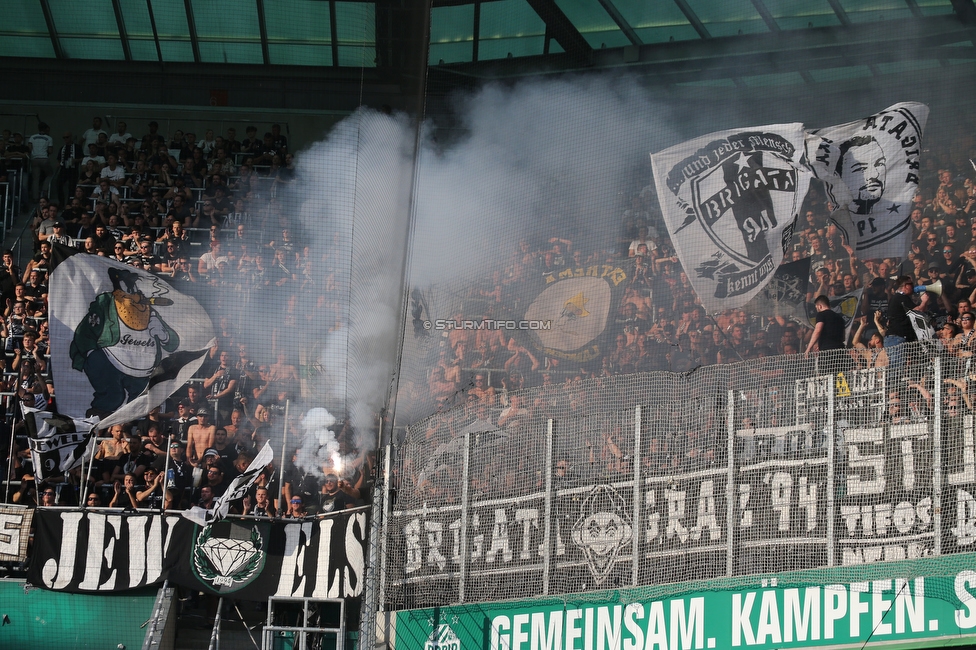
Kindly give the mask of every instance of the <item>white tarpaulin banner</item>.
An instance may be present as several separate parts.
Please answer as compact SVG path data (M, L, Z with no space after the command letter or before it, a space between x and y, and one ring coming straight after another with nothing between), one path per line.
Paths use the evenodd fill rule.
M800 205L808 190L811 174L801 162L804 151L804 129L800 122L721 131L687 141L651 156L655 181L664 219L676 251L703 306L710 313L742 306L757 294L772 276L783 259Z
M922 133L928 116L928 107L921 103L906 102L893 105L878 113L856 121L811 131L806 142L807 158L816 176L825 182L829 200L836 208L831 215L861 259L907 256L910 241L912 200L918 188Z
M191 297L181 294L150 273L96 255L74 255L59 264L53 273L50 285L50 321L51 353L59 412L72 417L99 416L99 428L141 417L160 404L188 380L201 365L208 350L214 343L213 325L206 311Z

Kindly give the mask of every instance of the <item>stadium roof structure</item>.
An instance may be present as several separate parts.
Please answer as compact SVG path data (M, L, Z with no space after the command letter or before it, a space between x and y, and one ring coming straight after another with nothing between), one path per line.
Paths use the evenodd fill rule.
M234 65L315 69L317 79L348 79L352 68L395 83L402 73L414 76L426 50L429 92L494 80L574 71L626 69L657 83L755 87L834 82L971 63L976 53L976 8L972 0L430 0L418 2L387 0L41 0L0 0L5 21L0 26L0 57L57 62L76 61ZM414 22L398 20L412 11ZM413 49L409 57L397 53L398 49Z

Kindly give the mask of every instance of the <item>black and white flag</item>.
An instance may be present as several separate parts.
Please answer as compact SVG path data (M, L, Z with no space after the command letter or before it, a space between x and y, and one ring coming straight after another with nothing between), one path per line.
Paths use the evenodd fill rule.
M244 497L264 468L272 462L274 457L269 441L265 445L252 461L246 470L231 481L223 495L216 500L212 509L208 510L195 505L188 511L183 511L183 516L201 526L207 526L224 518L228 515L231 502Z
M797 213L809 186L811 174L801 161L804 151L804 132L802 123L793 123L722 131L687 141L651 156L655 182L665 222L677 253L704 308L711 313L744 305L763 288L781 262L791 238Z
M769 318L780 316L801 322L805 321L807 316L805 309L808 289L810 269L810 257L799 260L781 264L769 282L745 308L748 313Z
M98 418L76 419L53 413L23 406L25 425L28 432L28 443L38 482L62 474L79 466L84 456L93 453L95 442L93 431L98 422Z
M906 256L910 241L912 200L918 189L920 171L921 139L929 111L926 105L912 101L893 105L878 113L856 121L811 131L806 140L807 158L816 176L825 182L829 200L834 206L831 216L861 259Z
M215 342L212 323L207 313L195 299L176 291L161 279L143 270L95 255L74 255L62 262L53 272L50 285L50 314L51 357L59 410L74 417L98 415L101 429L142 417L185 384L202 364L206 355Z

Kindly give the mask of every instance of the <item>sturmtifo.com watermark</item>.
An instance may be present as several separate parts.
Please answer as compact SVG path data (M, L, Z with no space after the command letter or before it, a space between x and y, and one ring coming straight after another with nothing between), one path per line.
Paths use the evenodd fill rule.
M552 321L546 320L500 320L494 319L472 320L459 320L439 319L433 321L423 320L423 325L426 330L551 330Z

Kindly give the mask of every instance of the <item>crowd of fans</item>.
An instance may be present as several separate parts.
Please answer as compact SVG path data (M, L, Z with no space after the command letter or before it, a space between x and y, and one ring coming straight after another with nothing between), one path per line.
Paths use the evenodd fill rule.
M277 124L261 136L250 126L241 142L232 128L226 134L160 133L154 121L138 139L119 121L110 135L98 117L78 139L66 130L58 148L42 123L31 137L3 132L0 156L7 168L29 171L37 254L21 269L6 251L0 286L3 297L8 422L18 420L16 402L48 408L56 404L47 361L47 274L60 245L116 259L160 275L180 290L196 297L216 320L219 341L197 378L148 418L112 429L91 467L35 488L23 444L9 452L10 500L29 503L53 489L55 503L134 507L208 505L283 422L284 405L296 396L314 363L301 357L343 324L344 263L330 246L318 247L282 198L299 177L286 138ZM804 362L811 324L782 316L763 318L741 308L710 316L703 310L665 230L647 169L631 192L623 194L617 234L600 244L554 228L546 238L523 240L497 257L503 261L483 283L469 286L456 320L502 317L525 309L539 280L567 269L607 263L627 267L628 279L599 356L582 364L547 356L527 339L499 330L452 330L431 346L424 379L402 381L400 402L413 418L438 411L423 427L427 440L449 442L475 421L524 436L530 424L556 412L581 415L615 385L611 378L661 370L684 373L715 364L770 358L772 377ZM848 351L850 368L884 367L889 361L881 343L894 277L907 274L918 284L943 283L932 317L947 354L965 360L976 347L972 302L976 297L976 194L972 136L941 124L935 132L912 210L912 249L906 259L859 259L827 219L829 207L817 186L805 199L787 260L811 259L808 302L820 294L835 298L862 288L865 294ZM365 455L342 476L328 467L304 468L287 459L279 503L277 470L271 466L257 485L269 488L272 509L312 513L365 502L373 457ZM703 462L722 462L723 419L700 420L661 408L656 414L663 428L681 420L685 440L660 440L642 456L664 472ZM572 472L583 466L628 473L628 437L618 425L605 425L561 459ZM766 421L775 410L771 383L768 394L749 396L758 406L736 424ZM439 482L421 467L404 467L404 481L436 491ZM910 385L922 403L931 403L931 377L915 376ZM539 483L537 468L508 483L510 492ZM349 454L351 433L343 428L338 439ZM251 512L261 499L254 495L238 509ZM972 401L964 381L956 400ZM162 476L169 455L173 476ZM969 371L957 363L957 380ZM454 476L439 481L448 490ZM488 478L475 487L488 490Z
M300 354L342 323L341 270L334 267L332 247L313 247L285 196L298 178L288 140L277 123L264 133L249 125L241 141L233 127L221 136L208 129L201 138L190 132L161 133L153 120L142 137L133 137L121 120L109 134L98 116L79 138L67 129L56 146L44 122L30 138L5 131L0 139L0 176L26 174L35 254L22 269L11 251L4 251L0 283L4 311L1 329L6 353L2 389L8 429L0 437L9 479L5 499L20 504L137 508L210 508L269 438L281 441L286 404L301 394ZM93 461L69 473L35 481L18 404L55 410L56 398L50 370L47 281L53 266L66 254L102 255L156 274L184 293L194 296L215 320L217 343L194 379L146 418L111 427L99 444ZM301 466L290 456L267 467L244 500L233 503L232 512L258 515L300 517L362 505L368 499L372 456L362 455L348 467ZM299 409L292 410L288 423L293 433L290 455L301 445ZM343 458L355 457L349 428L337 432Z
M664 227L649 170L645 169L619 209L620 225L613 242L574 241L574 233L553 231L542 241L525 240L497 257L503 261L483 285L471 286L454 321L499 318L522 311L538 290L539 279L567 269L609 264L627 267L629 284L610 325L602 355L584 364L546 356L528 338L502 330L451 330L432 347L428 380L407 383L408 402L426 405L417 414L436 412L414 431L419 446L446 444L485 422L516 437L514 444L528 458L542 434L536 425L550 417L587 418L597 403L610 410L624 403L619 375L657 371L689 373L706 366L746 361L756 375L737 412L736 427L790 425L796 407L786 404L794 389L789 380L816 374L817 348L806 354L812 331L812 321L782 316L760 317L744 307L709 316L701 306ZM963 409L976 399L976 383L965 380L969 372L968 359L975 348L973 302L976 298L976 179L973 135L962 123L931 124L920 187L911 207L912 247L906 259L860 259L828 219L829 208L823 188L815 183L803 204L785 262L809 258L811 271L805 302L812 303L818 295L837 298L863 288L864 295L837 367L853 370L888 366L883 343L889 301L899 276L909 276L916 286L941 282L942 294L927 309L942 352L954 361L943 366L943 375L956 383L944 385L942 395ZM675 397L673 385L635 400L649 409L663 434L644 433L644 461L655 471L687 470L704 463L722 462L726 433L723 402L700 387ZM627 478L633 442L620 428L605 423L578 437L560 460L582 479ZM454 492L459 476L449 463L432 464L425 458L407 459L399 479L406 490L429 496ZM888 398L892 405L905 403L904 413L931 413L933 389L928 353L915 361L915 370ZM541 486L539 467L525 465L508 478L509 494ZM709 406L715 417L691 415L675 401ZM493 471L497 487L499 466L488 464L484 484ZM729 384L717 384L712 388L721 396Z

